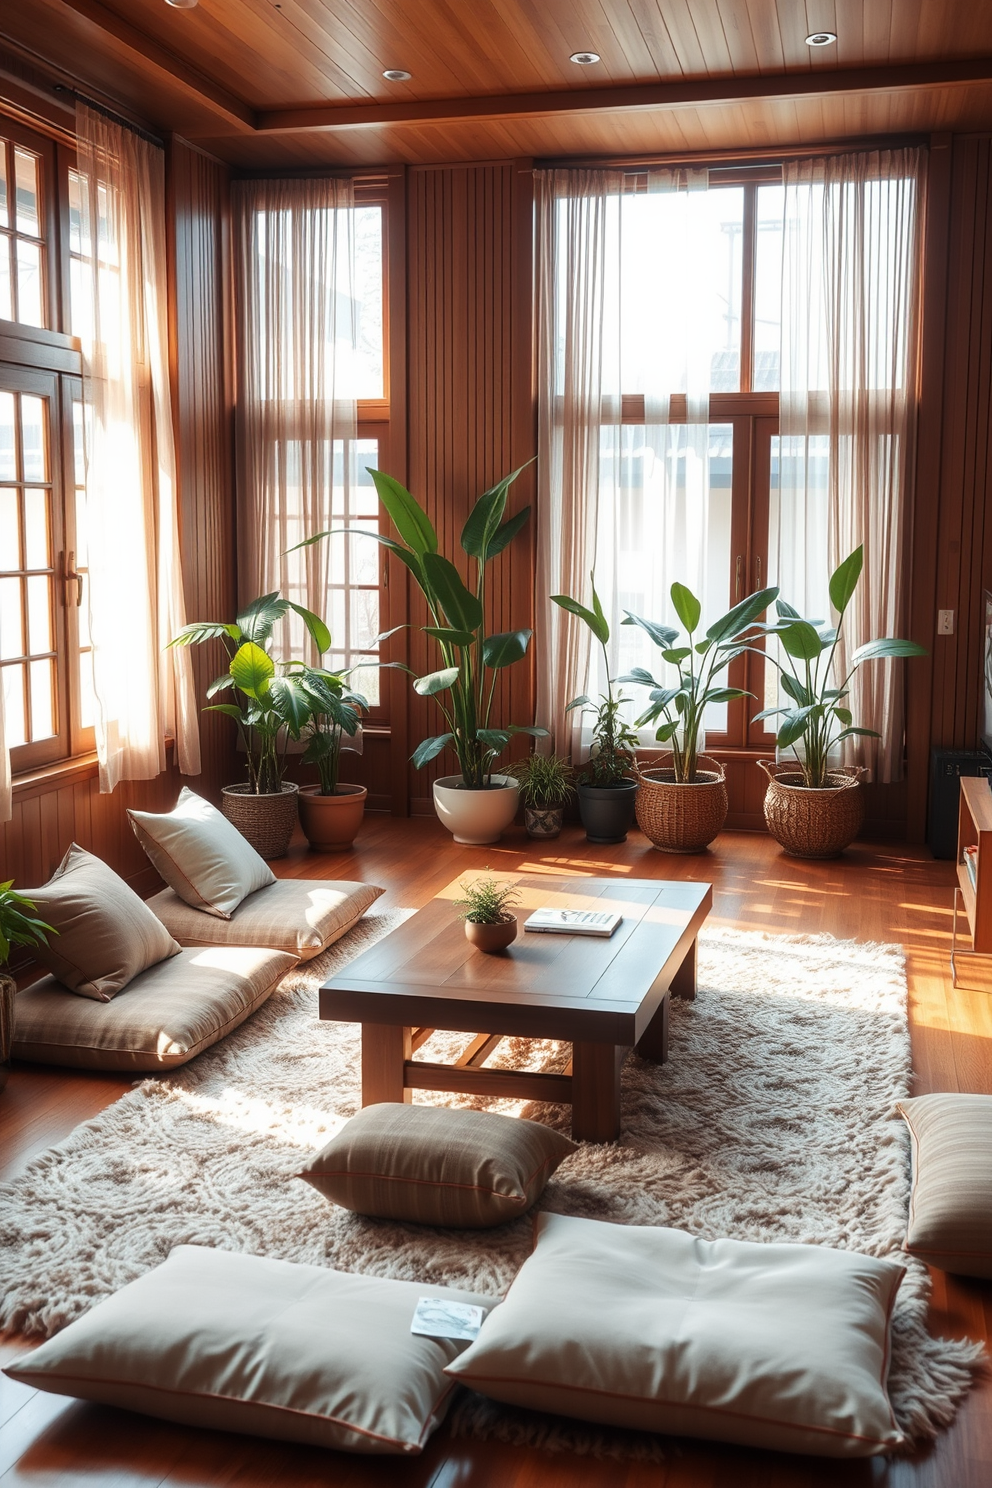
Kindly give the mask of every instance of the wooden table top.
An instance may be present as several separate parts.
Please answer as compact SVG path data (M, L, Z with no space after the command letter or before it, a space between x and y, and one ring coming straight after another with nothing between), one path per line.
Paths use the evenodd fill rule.
M517 885L520 903L514 908L522 928L507 952L489 956L471 947L452 901L462 896L464 879L455 880L417 913L326 982L320 992L320 1017L330 1019L632 1044L640 1037L641 1005L656 1002L659 984L667 985L687 954L712 904L712 886L700 883L494 874ZM521 924L535 908L612 909L624 916L612 938L524 932Z

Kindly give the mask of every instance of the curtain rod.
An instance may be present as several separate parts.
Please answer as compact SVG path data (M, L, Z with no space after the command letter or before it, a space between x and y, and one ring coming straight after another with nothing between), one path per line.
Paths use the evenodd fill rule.
M164 150L164 142L161 138L80 92L63 84L54 84L54 91L68 95L76 102L82 102L87 108L135 134L146 142Z
M812 146L788 146L759 150L687 151L647 156L588 156L539 158L534 161L534 169L598 168L620 170L634 175L654 166L724 166L738 168L750 165L756 167L778 164L784 161L799 158L814 158L841 153L849 153L871 149L906 147L930 143L930 134L915 133L899 135L888 135L830 142Z

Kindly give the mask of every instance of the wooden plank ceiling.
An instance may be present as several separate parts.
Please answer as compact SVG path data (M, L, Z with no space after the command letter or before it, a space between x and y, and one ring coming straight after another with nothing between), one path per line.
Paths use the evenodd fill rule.
M992 128L992 4L947 0L425 0L201 0L193 10L178 10L160 0L29 0L5 8L0 30L20 56L52 63L73 79L127 105L157 129L179 131L237 165L361 164L540 156L770 148L889 133ZM804 37L818 28L837 32L837 45L811 50ZM581 68L568 60L579 49L599 52L599 64ZM381 73L391 67L410 71L410 82L388 83Z

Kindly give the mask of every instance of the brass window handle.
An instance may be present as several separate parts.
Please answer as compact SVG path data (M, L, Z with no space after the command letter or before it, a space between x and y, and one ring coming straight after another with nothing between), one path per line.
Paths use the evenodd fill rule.
M65 597L65 602L68 607L68 583L75 582L77 586L76 595L76 608L81 607L83 595L84 574L75 569L74 565L75 559L75 550L70 550L65 560L63 576L63 581L66 586Z

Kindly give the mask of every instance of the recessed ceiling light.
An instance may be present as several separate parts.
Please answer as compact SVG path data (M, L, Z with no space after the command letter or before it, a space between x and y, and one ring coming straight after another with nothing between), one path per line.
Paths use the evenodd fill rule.
M400 69L388 69L383 72L382 76L387 80L391 82L404 82L410 80L412 76L410 72Z
M600 55L591 51L580 51L571 55L569 60L573 63L581 65L592 65L600 62Z
M812 33L805 38L808 47L822 47L831 45L837 41L837 34L826 31Z
M174 8L181 9L191 9L196 7L198 0L166 0L167 4Z

